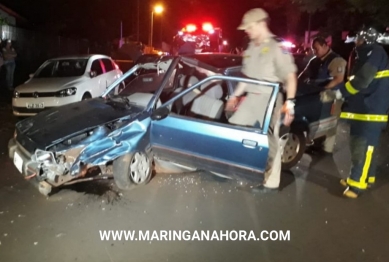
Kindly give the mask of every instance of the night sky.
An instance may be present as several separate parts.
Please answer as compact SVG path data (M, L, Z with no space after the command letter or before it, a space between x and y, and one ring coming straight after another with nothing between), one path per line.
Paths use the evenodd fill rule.
M35 27L57 34L80 38L87 38L95 40L109 41L120 36L120 22L123 21L123 36L136 35L137 0L29 0L2 0L2 3L29 20ZM216 26L220 26L223 30L224 36L233 45L240 45L245 34L236 30L245 11L255 7L259 7L260 1L252 0L241 1L231 0L168 0L162 1L140 0L140 41L147 43L150 27L151 5L161 3L165 8L163 15L154 15L154 39L159 42L162 36L163 40L169 42L175 33L187 23L196 22L211 22ZM276 34L283 34L282 29L286 22L275 13L271 13L273 20L271 27Z

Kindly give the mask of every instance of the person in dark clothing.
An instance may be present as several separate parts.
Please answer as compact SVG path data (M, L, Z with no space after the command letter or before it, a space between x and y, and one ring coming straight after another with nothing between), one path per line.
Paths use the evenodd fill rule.
M14 79L15 63L15 59L17 55L16 51L15 50L12 46L11 40L8 40L5 47L2 49L2 53L4 58L4 67L6 71L6 84L8 89L12 90L14 86Z
M311 59L304 71L299 75L299 79L306 81L317 81L325 83L324 90L335 90L341 86L344 82L345 75L347 62L340 56L331 50L327 43L325 39L321 37L316 37L312 43L312 49L315 57ZM328 153L332 153L333 151L336 139L336 128L332 133L327 133L326 139L323 144L323 148L324 152ZM342 101L335 100L334 104L339 105L339 109Z
M309 62L307 66L301 74L300 73L299 79L304 78L314 80L330 80L324 89L332 89L338 87L343 83L346 69L347 62L339 55L331 50L327 43L325 39L321 37L318 37L313 40L312 45L312 49L315 56Z
M343 194L349 198L357 198L375 183L377 160L376 148L378 145L382 129L386 126L388 119L387 113L389 108L389 58L383 47L377 43L378 33L374 28L364 28L358 32L354 40L356 45L355 52L357 56L348 82L341 86L336 95L345 99L345 104L340 117L347 120L350 124L350 145L352 157L352 167L349 177L340 181L341 185L347 187Z

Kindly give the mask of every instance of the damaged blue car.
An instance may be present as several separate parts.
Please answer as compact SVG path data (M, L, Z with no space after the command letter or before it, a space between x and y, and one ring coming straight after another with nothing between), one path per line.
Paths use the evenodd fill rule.
M101 97L87 100L44 111L37 115L17 123L14 136L9 143L9 155L18 171L26 178L37 184L40 192L48 196L54 189L70 184L94 179L91 170L97 170L96 176L113 176L117 186L124 190L148 183L151 178L155 165L157 171L172 172L176 170L204 170L220 176L257 183L262 181L268 154L268 146L267 133L269 129L270 119L279 87L277 83L268 83L242 77L223 75L223 74L207 77L199 69L208 66L195 58L187 57L164 57L155 62L136 65L110 86ZM224 111L225 103L232 92L231 85L238 82L245 82L257 86L266 97L262 102L269 104L260 127L235 126L228 122L229 114ZM241 61L228 58L229 67L237 66Z

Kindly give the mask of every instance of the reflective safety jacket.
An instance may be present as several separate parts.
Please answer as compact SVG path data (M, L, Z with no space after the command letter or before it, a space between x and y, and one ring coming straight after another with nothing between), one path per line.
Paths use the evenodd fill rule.
M365 45L361 46L356 49L357 56L349 81L339 88L346 101L340 117L346 119L357 121L371 122L385 124L388 120L389 98L389 61L388 56L382 46L378 44L374 44L370 45Z

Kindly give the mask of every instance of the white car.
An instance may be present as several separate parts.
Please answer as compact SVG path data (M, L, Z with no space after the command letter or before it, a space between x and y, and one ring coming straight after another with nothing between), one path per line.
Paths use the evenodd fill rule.
M117 79L121 77L123 73L110 57L102 55L89 55L85 56L63 57L48 60L39 67L35 74L31 75L29 80L23 84L15 88L12 101L13 113L16 116L32 116L46 109L100 96L107 88L111 84Z

